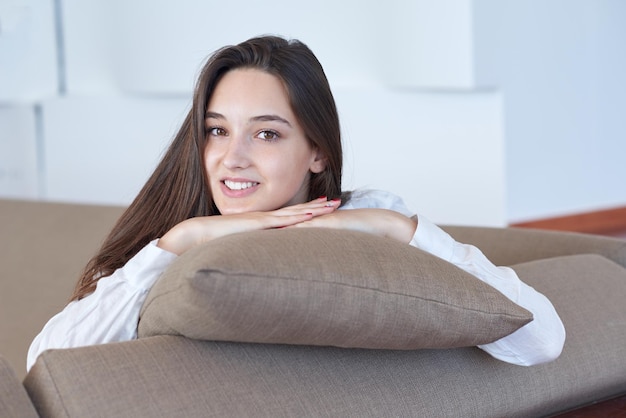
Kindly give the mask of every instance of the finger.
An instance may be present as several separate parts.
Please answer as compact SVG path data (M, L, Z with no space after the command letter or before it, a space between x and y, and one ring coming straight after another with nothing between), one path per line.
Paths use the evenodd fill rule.
M265 225L267 229L288 227L296 224L305 222L310 220L314 217L313 213L310 212L306 213L298 214L279 216L270 218Z
M279 209L273 212L272 213L278 216L287 216L306 213L311 213L315 216L331 213L339 207L341 201L336 201L325 201L309 202L309 203L292 206L287 207Z
M300 207L326 205L331 206L336 206L340 205L341 201L339 198L328 200L326 196L322 196L320 197L312 200L308 202L297 205L292 206L290 206L295 208Z
M326 221L325 216L317 216L319 217L314 217L308 220L294 224L289 226L289 228L333 228L335 227L334 223Z

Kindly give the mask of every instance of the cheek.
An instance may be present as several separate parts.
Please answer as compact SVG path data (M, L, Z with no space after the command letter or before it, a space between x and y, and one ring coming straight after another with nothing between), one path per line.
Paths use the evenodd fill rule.
M204 157L204 168L207 175L208 176L213 170L214 172L217 162L217 154L214 150L210 148L208 144L205 148Z
M310 164L310 160L301 156L298 158L288 159L289 163L285 164L285 158L283 158L283 164L282 171L280 174L283 179L287 179L287 183L291 184L291 188L295 188L298 189L302 187L302 183L306 181L310 172L309 168Z
M267 166L272 166L275 173L279 173L285 177L289 177L293 182L300 178L309 171L310 159L301 153L293 152L289 153L283 153L273 156L264 160L272 163Z
M204 170L205 180L208 187L212 194L216 186L215 182L214 184L214 179L218 177L216 173L216 168L214 160L213 160L207 156L205 156L204 166Z

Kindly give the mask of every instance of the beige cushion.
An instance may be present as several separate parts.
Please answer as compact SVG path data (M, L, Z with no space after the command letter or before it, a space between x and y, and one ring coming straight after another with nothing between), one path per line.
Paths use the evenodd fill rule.
M159 336L118 343L44 352L26 378L25 386L42 416L63 416L80 417L97 415L139 417L389 417L530 417L547 416L595 401L624 394L626 390L626 314L623 301L626 290L626 269L598 255L578 255L532 262L514 267L521 277L551 300L562 318L568 333L563 353L556 361L532 367L520 367L499 361L475 347L435 350L371 350L271 344L255 344L203 341L173 336Z
M159 336L126 342L44 352L26 378L25 386L42 416L66 416L77 417L98 415L144 417L348 417L528 417L547 416L595 401L626 393L626 312L623 301L626 290L626 269L598 255L580 255L537 261L514 267L521 277L551 300L562 318L568 333L563 353L557 361L532 367L515 366L494 359L477 348L430 350L370 350L271 344L254 344L202 341L172 336Z
M4 357L0 354L0 417L21 417L25 418L30 417L36 418L38 415L24 387Z
M328 229L286 229L236 234L213 241L189 251L177 259L153 287L143 307L139 324L139 337L167 334L180 335L196 339L267 343L278 343L366 348L409 349L471 346L491 342L511 333L531 320L531 314L510 301L494 289L449 263L408 245L369 234Z

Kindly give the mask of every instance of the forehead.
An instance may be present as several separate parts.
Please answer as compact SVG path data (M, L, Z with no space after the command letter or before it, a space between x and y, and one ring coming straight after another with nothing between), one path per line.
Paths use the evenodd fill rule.
M208 105L208 110L218 110L213 107L225 106L252 107L256 106L267 107L278 109L285 111L291 111L288 94L286 89L281 79L274 75L258 69L245 68L232 70L224 74L216 86L210 99Z

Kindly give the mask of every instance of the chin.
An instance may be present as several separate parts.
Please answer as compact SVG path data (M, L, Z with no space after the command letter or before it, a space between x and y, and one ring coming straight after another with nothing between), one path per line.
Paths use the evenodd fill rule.
M219 205L215 204L222 215L231 215L240 214L258 211L262 211L267 210L260 207L248 205Z
M244 213L248 212L252 211L244 208L232 208L228 207L223 209L218 206L219 211L221 215L232 215Z
M273 207L249 205L243 206L221 205L216 205L221 215L231 215L247 213L254 212L265 212L275 210L279 208L273 208Z

